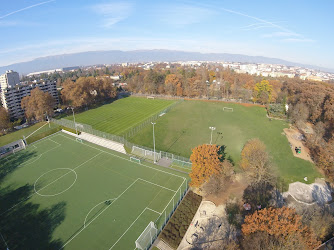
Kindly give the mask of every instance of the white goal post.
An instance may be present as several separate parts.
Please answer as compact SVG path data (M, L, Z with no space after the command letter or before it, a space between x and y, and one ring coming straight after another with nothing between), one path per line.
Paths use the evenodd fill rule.
M225 107L223 107L223 111L233 112L233 108Z
M155 97L153 96L147 96L147 99L155 99Z
M158 231L154 223L151 221L142 233L135 242L136 248L138 249L145 250L149 248L153 243L153 242L157 236L157 233Z
M82 143L83 143L83 140L80 138L76 137L76 141Z
M137 162L137 163L141 163L140 159L134 157L130 157L130 161Z

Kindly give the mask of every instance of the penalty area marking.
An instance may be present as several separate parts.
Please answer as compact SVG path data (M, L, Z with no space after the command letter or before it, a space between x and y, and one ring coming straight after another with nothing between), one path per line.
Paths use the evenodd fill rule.
M86 222L89 215L92 211L93 210L99 205L106 202L107 201L112 201L109 205L108 203L108 207L113 203L116 198L111 199L105 200L99 203L92 208L87 214L84 221L84 229L86 226Z
M77 174L73 169L67 168L55 168L57 169L53 169L43 174L35 181L34 185L34 189L35 193L41 196L48 197L56 196L61 194L67 191L68 190L76 183L77 179ZM38 193L42 190L54 183L68 174L70 173L74 173L75 175L75 179L71 185L69 187L62 191L55 194L44 194ZM59 170L61 169L66 170L70 170L70 171L63 175L59 177L55 180L48 184L42 188L38 190L36 190L36 184L40 178L41 178L45 175L53 171Z

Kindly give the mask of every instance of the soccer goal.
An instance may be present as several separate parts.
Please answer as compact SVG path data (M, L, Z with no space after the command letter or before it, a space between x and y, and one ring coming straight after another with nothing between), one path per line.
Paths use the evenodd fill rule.
M82 143L83 143L83 140L80 138L76 137L76 141Z
M137 250L138 249L145 250L149 248L153 243L155 239L157 236L157 231L158 231L154 223L151 221L142 233L135 242Z
M140 159L134 157L130 157L130 161L132 161L137 163L141 163Z
M147 96L147 99L155 99L155 97L153 96Z
M224 106L223 111L232 112L233 112L233 108L225 107Z

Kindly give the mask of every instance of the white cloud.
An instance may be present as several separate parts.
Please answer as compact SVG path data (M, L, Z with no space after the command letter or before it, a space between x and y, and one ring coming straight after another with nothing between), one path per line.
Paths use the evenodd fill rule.
M283 39L280 41L287 42L299 42L308 43L312 43L316 41L312 39L302 38L285 38L287 39Z
M199 23L206 19L210 18L211 17L217 13L214 10L206 8L199 7L187 5L181 4L183 5L177 5L159 6L158 17L161 21L169 25L178 26L182 26Z
M97 4L93 6L92 5L92 10L101 16L102 20L102 26L106 28L110 28L111 27L117 23L129 17L130 16L133 9L133 5L129 3L125 2L113 2L115 3Z
M262 37L266 38L281 37L302 37L302 35L297 33L291 32L275 32L271 33L262 35Z

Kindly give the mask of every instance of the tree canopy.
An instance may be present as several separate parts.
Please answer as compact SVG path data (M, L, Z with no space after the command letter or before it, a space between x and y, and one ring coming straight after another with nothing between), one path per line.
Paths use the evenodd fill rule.
M292 237L297 241L304 243L309 249L313 249L321 244L316 239L314 233L306 226L302 224L302 218L292 209L285 207L280 208L267 208L260 210L256 211L252 214L245 217L244 223L242 226L242 231L245 236L251 235L259 232L263 232L278 239L289 239L287 238Z
M32 90L29 96L22 98L21 103L22 109L24 109L26 118L30 121L33 120L41 120L45 119L45 115L52 116L54 112L55 101L53 97L48 92L44 92L37 87Z
M213 175L220 175L223 170L223 161L225 160L225 156L224 147L216 145L203 144L198 146L192 150L192 154L190 158L192 165L192 170L190 174L191 180L190 185L194 187L199 187L207 181Z

